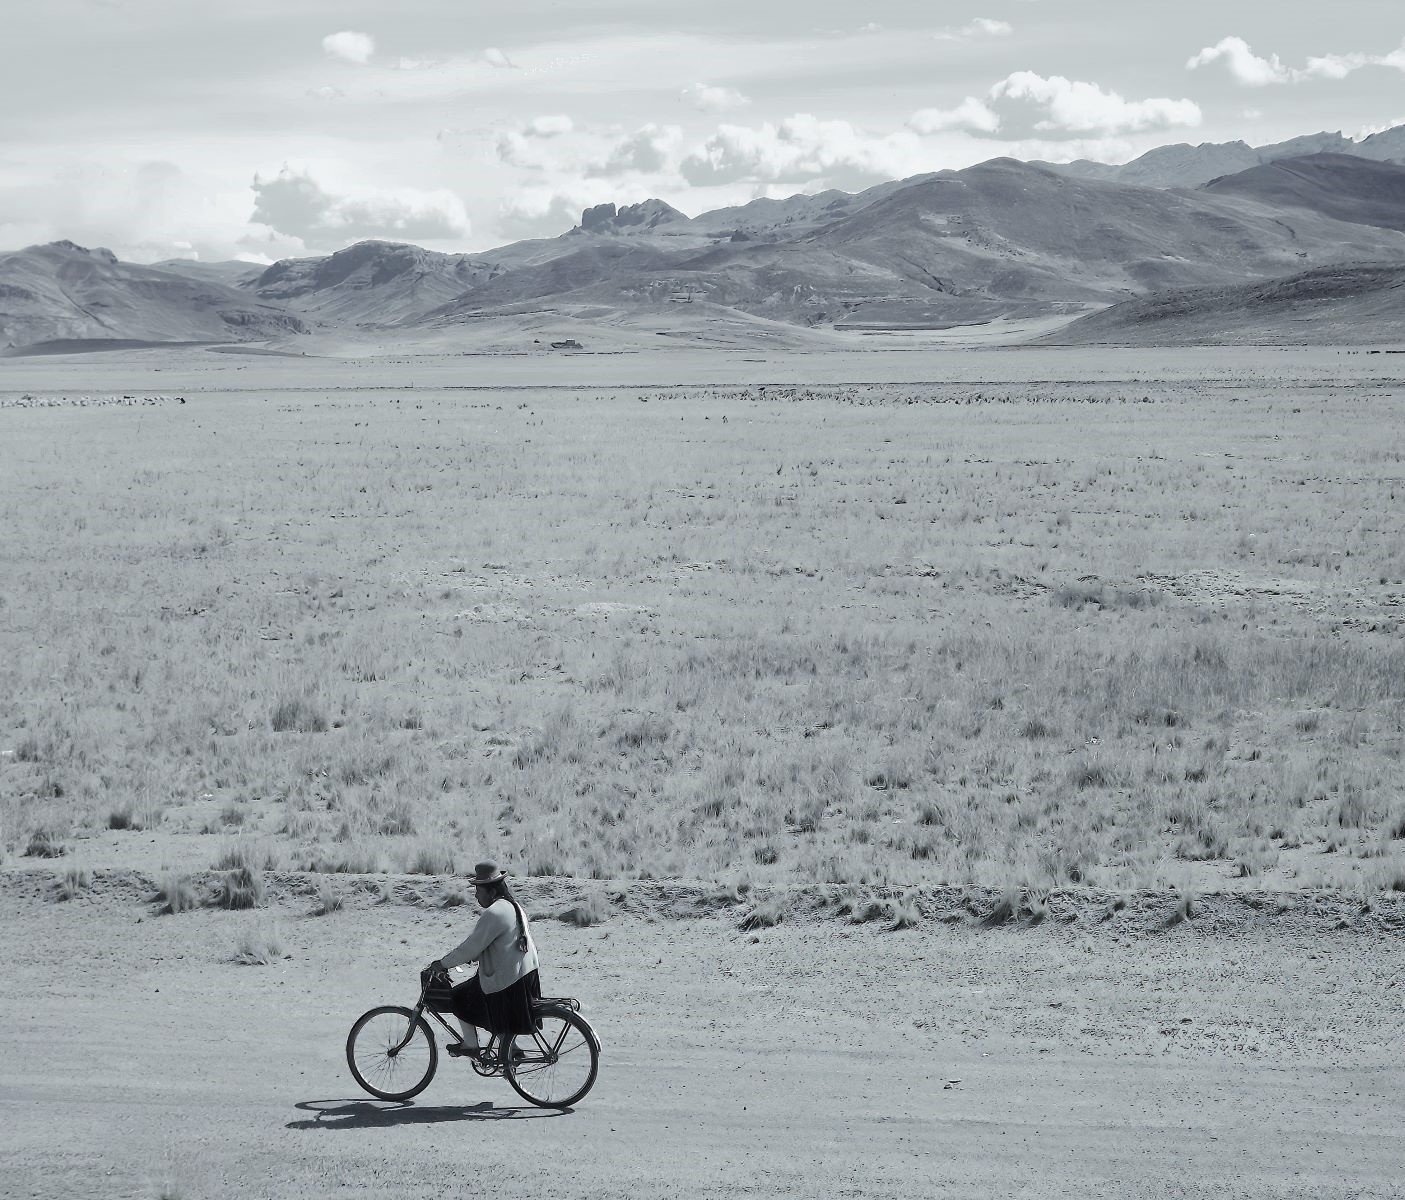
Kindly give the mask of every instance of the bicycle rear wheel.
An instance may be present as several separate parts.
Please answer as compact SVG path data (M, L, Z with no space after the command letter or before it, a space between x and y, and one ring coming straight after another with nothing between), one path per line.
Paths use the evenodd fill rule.
M432 1079L437 1067L438 1053L434 1037L426 1021L408 1007L388 1006L371 1010L361 1016L353 1026L347 1039L346 1056L351 1073L359 1085L372 1095L389 1100L407 1100L423 1091Z
M599 1048L594 1032L585 1020L572 1010L560 1009L539 1013L540 1029L512 1038L504 1054L504 1073L509 1083L524 1099L539 1107L566 1108L578 1103L591 1089L597 1077Z

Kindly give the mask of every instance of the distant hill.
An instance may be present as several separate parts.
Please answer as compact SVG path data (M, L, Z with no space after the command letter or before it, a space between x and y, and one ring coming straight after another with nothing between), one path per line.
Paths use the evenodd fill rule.
M255 279L267 268L262 264L236 260L211 262L187 259L172 259L150 264L157 268L203 282L214 282L236 287Z
M65 240L0 255L0 350L57 340L106 340L165 342L226 342L285 337L307 331L296 316L221 283L200 281L167 269L122 263L107 249L86 249Z
M1390 311L1362 298L1383 290L1358 273L1328 285L1299 285L1292 298L1251 288L1340 263L1405 267L1405 125L1357 141L1327 132L1256 148L1241 142L1159 148L1127 164L1033 164L1007 159L885 182L856 194L834 191L749 202L688 217L661 199L589 207L570 231L473 254L445 254L402 243L369 240L323 256L284 260L259 271L245 264L174 261L144 268L120 263L108 252L59 243L0 256L0 348L54 340L279 341L312 328L338 345L385 335L451 347L456 336L486 346L610 326L617 343L716 327L733 343L782 337L777 329L934 329L1001 321L1042 321L1113 304L1115 316L1078 323L1076 337L1156 328L1158 336L1218 336L1185 303L1238 314L1225 328L1267 337L1273 321L1336 320L1327 309L1388 321ZM1157 296L1145 310L1124 303Z
M1319 154L1280 160L1211 181L1201 190L1212 195L1241 198L1276 207L1303 209L1341 221L1405 231L1405 166L1339 154Z
M1158 147L1125 164L1114 165L1084 159L1062 164L1036 163L1058 173L1076 177L1162 188L1197 188L1215 179L1281 159L1326 153L1348 155L1374 160L1405 163L1405 125L1371 135L1357 142L1337 132L1321 132L1255 148L1240 140L1226 143L1174 144Z
M325 257L281 260L242 286L265 302L275 303L327 325L391 325L420 316L493 277L503 269L478 256L442 254L405 243L364 241Z
M656 239L589 239L542 264L513 270L475 286L425 319L434 324L484 317L528 304L624 307L703 302L797 323L929 327L1108 303L1161 288L1226 284L1276 276L1343 258L1405 261L1405 239L1400 234L1308 213L1285 225L1276 210L1247 198L1192 194L1076 179L1007 158L886 186L859 205L834 199L760 210L771 219L766 236L715 240L700 248L671 249ZM694 218L693 229L715 221L716 213ZM730 210L721 224L725 229L742 210Z
M1049 344L1188 345L1267 344L1405 344L1405 265L1327 266L1282 279L1222 288L1188 290L1127 301L1080 319L1040 340Z

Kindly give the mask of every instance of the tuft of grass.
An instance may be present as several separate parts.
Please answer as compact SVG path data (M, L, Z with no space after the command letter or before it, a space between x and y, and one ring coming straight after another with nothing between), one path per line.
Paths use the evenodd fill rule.
M281 857L276 848L267 843L256 842L248 839L241 839L226 846L215 860L213 869L229 871L240 870L256 871L277 870L281 865Z
M322 733L329 729L331 723L311 692L281 697L270 716L271 725L274 732Z
M1265 871L1277 865L1280 852L1265 839L1256 839L1243 846L1236 856L1232 871L1233 875L1240 878L1259 877Z
M330 914L341 910L344 906L345 900L340 890L329 880L324 878L319 881L315 904L313 910L313 915L321 916Z
M1194 893L1187 888L1180 892L1174 908L1164 924L1167 929L1191 920L1197 915L1198 909Z
M55 899L61 902L71 901L91 887L91 876L86 869L76 866L70 866L56 885L55 892Z
M415 833L415 824L413 811L408 803L401 801L393 805L380 819L378 829L380 834L388 836L405 836Z
M158 880L153 900L160 904L159 911L163 914L175 914L192 910L199 907L199 899L190 875L168 871L162 874Z
M743 931L774 927L784 920L784 906L780 896L773 896L755 904L751 910L740 922L738 928Z
M357 842L331 848L317 847L302 856L303 869L309 872L329 874L375 874L385 870L385 857L381 850L372 845Z
M451 847L425 839L408 848L402 860L405 873L431 876L450 875L456 873L456 857Z
M921 921L921 912L915 901L910 897L904 897L892 903L890 910L892 918L891 931L897 931L917 927Z
M857 898L842 901L838 908L839 915L849 917L851 923L858 924L882 920L888 916L888 909L884 902L876 898L861 899Z
M555 915L557 920L580 927L587 927L603 923L610 915L610 905L602 893L590 892L580 900L564 908Z
M41 825L32 832L26 845L24 855L30 857L56 858L64 856L68 850L68 846L62 834L57 827L49 825Z
M235 943L234 961L243 965L269 965L284 957L284 945L281 937L273 924L261 924L247 926Z
M217 907L230 910L251 909L263 905L265 896L262 876L247 867L242 866L225 873L216 888L214 903Z
M781 851L773 844L769 842L763 842L756 845L753 849L753 859L759 865L775 865L781 857Z

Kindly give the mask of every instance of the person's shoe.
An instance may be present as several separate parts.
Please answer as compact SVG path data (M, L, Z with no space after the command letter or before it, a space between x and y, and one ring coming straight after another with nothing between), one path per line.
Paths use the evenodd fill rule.
M469 1046L462 1042L450 1044L445 1047L447 1054L451 1057L467 1057L475 1061L481 1056L481 1047Z

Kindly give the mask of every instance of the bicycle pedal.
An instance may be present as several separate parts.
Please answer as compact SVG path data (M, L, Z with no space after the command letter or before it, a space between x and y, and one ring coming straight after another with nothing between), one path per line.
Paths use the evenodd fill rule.
M481 1047L470 1047L460 1043L445 1046L447 1054L451 1057L466 1057L476 1061L482 1055Z

